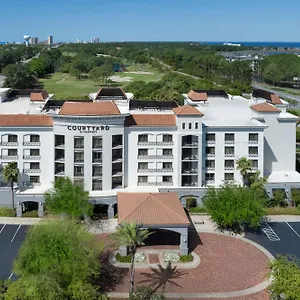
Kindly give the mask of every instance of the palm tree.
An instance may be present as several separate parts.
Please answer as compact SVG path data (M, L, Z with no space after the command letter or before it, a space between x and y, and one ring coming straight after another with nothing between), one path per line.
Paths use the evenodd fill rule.
M9 163L4 167L4 168L2 172L4 179L7 183L10 183L12 195L12 206L13 210L15 208L14 199L14 194L13 189L15 181L16 182L18 182L19 170L17 164L18 163L14 161Z
M134 266L135 256L137 249L138 246L141 246L145 244L144 241L148 238L151 233L146 229L142 229L143 224L137 224L134 222L129 222L131 223L126 223L120 224L120 225L117 229L117 230L113 235L113 237L119 245L125 246L129 248L129 252L131 255L131 260L130 283L130 296L133 292L134 286Z
M237 166L237 170L239 170L241 175L243 179L243 185L246 186L248 185L248 174L252 167L252 164L250 160L245 157L242 157L236 161Z

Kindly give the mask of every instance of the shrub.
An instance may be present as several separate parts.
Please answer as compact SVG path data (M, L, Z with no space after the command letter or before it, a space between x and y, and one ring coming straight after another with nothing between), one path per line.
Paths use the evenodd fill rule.
M206 213L206 211L205 207L195 206L197 207L193 207L188 211L191 213Z
M293 188L292 190L291 188L291 193L293 202L294 202L296 207L300 205L300 189Z
M192 197L188 197L186 201L186 205L188 210L192 208L197 206L196 198Z
M16 210L15 210L11 208L0 208L0 217L15 217L16 215Z
M33 218L37 218L38 216L38 210L34 210L32 211L28 211L23 213L22 216L22 217Z
M115 256L116 260L122 263L130 263L131 261L131 257L133 256L129 255L125 256L121 256L120 253L117 253Z
M153 289L147 286L139 286L141 287L137 287L135 292L129 297L129 300L164 300L165 298L163 294L161 293L155 293Z
M280 189L276 189L278 190L274 190L273 195L273 204L275 204L275 206L286 207L287 205L286 198L284 190Z
M180 262L192 262L193 260L193 256L190 254L186 255L181 255L180 258Z

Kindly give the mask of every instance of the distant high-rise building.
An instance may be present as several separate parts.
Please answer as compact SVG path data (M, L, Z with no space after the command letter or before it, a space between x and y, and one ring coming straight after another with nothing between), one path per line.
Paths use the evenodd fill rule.
M47 43L48 41L48 45L52 45L53 43L53 36L49 35L51 36L48 36Z
M91 43L99 43L100 41L100 39L98 38L92 38L91 41Z
M38 44L39 42L39 41L38 37L31 37L29 41L31 45L32 44Z

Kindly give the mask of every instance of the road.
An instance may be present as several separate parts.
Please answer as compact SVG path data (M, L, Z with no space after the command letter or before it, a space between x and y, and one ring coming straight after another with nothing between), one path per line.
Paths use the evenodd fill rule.
M270 88L265 87L264 85L260 83L254 82L252 85L253 88L262 89L270 92L273 93L277 94L279 97L292 99L298 101L298 105L297 103L296 108L300 108L300 96L298 96L284 92L280 91L274 90Z

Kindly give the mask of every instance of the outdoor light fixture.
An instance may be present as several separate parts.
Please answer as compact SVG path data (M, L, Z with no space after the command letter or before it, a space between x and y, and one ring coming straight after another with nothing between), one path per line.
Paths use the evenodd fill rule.
M184 240L185 244L187 241L187 239L185 237Z

